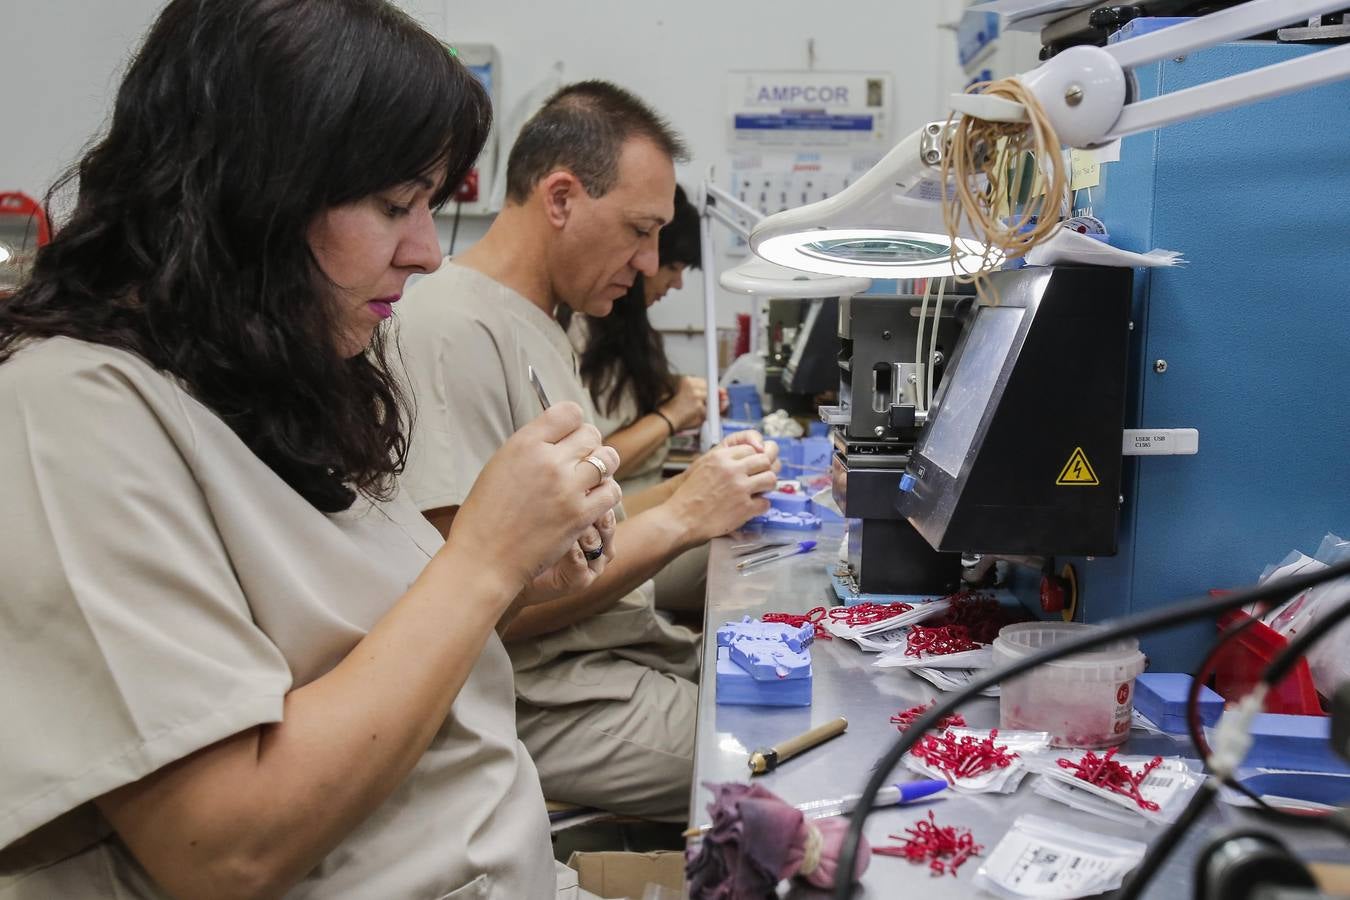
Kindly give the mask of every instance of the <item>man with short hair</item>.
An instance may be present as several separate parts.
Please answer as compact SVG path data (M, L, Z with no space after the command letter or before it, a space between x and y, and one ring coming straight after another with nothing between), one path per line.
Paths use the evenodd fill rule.
M642 272L651 277L658 267L657 231L672 217L675 160L685 158L684 146L668 125L628 91L592 80L563 88L525 125L508 159L507 203L484 237L459 257L412 287L399 307L400 339L417 416L403 484L425 515L445 534L479 471L502 442L541 411L526 372L533 366L551 400L576 402L594 422L593 404L579 377L573 348L554 315L562 303L576 312L603 317ZM668 624L654 613L652 575L680 554L741 525L769 505L760 495L776 485L776 447L751 431L701 456L685 474L625 499L627 518L617 525L614 560L592 586L521 610L503 632L515 669L518 731L539 769L546 797L651 818L685 820L690 796L697 690L698 640L689 630Z

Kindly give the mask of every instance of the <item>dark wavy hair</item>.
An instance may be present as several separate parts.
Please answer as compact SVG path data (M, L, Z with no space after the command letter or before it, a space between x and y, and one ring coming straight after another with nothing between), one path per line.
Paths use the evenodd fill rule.
M628 293L613 305L611 313L604 317L587 317L588 339L580 363L580 372L597 407L612 416L625 392L631 388L637 401L638 415L647 415L674 396L675 380L660 335L650 323L644 293L645 280L640 273ZM698 269L701 264L700 224L698 211L688 199L683 189L676 185L673 219L658 234L658 257L662 267L679 263Z
M319 511L348 509L357 493L386 498L406 456L408 421L394 380L387 374L383 328L365 354L343 359L337 310L305 235L318 213L423 177L445 179L432 203L443 205L483 147L492 119L486 91L445 46L384 0L173 0L158 17L120 85L109 130L52 189L47 199L78 177L78 194L70 219L37 255L30 280L0 308L0 363L25 339L61 335L131 351L175 378L230 426L253 452Z

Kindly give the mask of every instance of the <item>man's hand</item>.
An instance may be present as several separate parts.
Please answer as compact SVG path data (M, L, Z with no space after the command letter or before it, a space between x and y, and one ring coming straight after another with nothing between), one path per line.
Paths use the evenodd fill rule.
M746 429L729 434L722 442L722 446L749 446L757 452L768 454L772 461L771 468L775 474L781 471L782 462L779 458L779 448L776 442L765 439L761 433L752 429Z
M669 501L693 544L697 545L738 528L751 518L767 511L770 503L760 495L776 487L777 446L750 431L747 437L732 443L731 438L696 459ZM754 438L758 438L759 450L755 445Z

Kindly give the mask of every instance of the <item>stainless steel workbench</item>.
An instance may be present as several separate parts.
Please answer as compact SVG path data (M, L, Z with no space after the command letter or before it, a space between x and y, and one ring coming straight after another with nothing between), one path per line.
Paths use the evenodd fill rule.
M898 733L888 719L894 712L934 698L936 688L900 669L874 669L873 656L840 639L813 643L813 702L810 708L719 706L715 703L716 627L768 611L804 613L817 606L836 605L827 572L836 560L842 525L824 527L817 551L779 561L747 575L737 574L730 550L732 538L714 541L708 566L702 687L700 692L691 821L706 824L709 795L701 782L748 781L747 756L842 714L849 720L848 732L787 762L758 780L785 800L794 804L861 790L876 763ZM1019 815L1030 812L1063 822L1066 829L1081 829L1152 842L1162 830L1160 825L1128 826L1110 822L1032 794L1029 776L1015 794L962 796L944 792L933 803L873 810L865 834L873 844L895 844L887 835L901 832L932 808L941 824L969 828L988 854ZM854 897L966 898L977 894L970 882L981 862L977 857L962 866L957 877L930 875L928 868L898 858L874 856ZM1244 824L1242 813L1221 803L1188 836L1153 882L1147 898L1190 898L1194 857L1224 826ZM1344 842L1318 830L1285 833L1284 838L1308 858L1346 861ZM1126 749L1130 752L1189 756L1189 742L1135 731ZM973 728L997 726L998 700L978 699L961 710ZM800 898L828 896L823 892L796 886L783 896ZM806 537L790 531L782 540Z

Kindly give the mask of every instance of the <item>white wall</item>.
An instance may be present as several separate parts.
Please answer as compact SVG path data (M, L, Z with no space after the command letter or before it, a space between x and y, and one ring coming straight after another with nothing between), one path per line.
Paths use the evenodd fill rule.
M80 156L81 150L110 114L114 92L130 55L164 3L160 0L3 0L0 16L0 190L21 190L40 199L57 175Z
M678 173L686 187L694 187L711 164L725 177L729 161L724 89L728 70L798 70L808 68L808 42L813 42L817 70L881 70L894 75L894 136L897 140L930 119L946 116L944 98L966 82L956 62L953 34L938 24L956 21L964 4L959 0L859 0L831 5L814 0L631 0L622 4L592 0L499 0L475 3L405 0L404 5L431 27L443 24L447 40L495 44L502 60L501 105L507 111L560 61L566 81L595 77L613 80L637 93L665 115L686 138L694 159ZM703 329L701 278L695 272L682 291L672 293L652 310L652 321L661 329ZM669 333L665 342L674 364L686 372L703 370L702 334L682 337ZM749 299L719 290L718 326L734 327L736 313L749 311ZM1034 66L1036 39L1019 34L1018 55ZM484 223L461 220L458 247L483 231ZM725 233L718 228L718 270L741 261L724 257Z
M728 164L723 88L728 70L807 69L809 42L813 42L817 70L886 70L894 75L895 138L942 114L944 96L962 85L950 32L938 27L958 17L962 0L856 0L835 5L803 0L630 0L621 4L596 0L480 0L474 4L449 0L396 0L402 6L449 42L495 44L501 58L501 109L509 110L560 61L565 79L608 78L636 92L669 118L687 139L694 159L679 172L685 185L692 188L711 164L724 173ZM162 4L154 0L8 0L0 36L0 187L41 194L105 121L115 87L128 56ZM653 309L657 327L702 329L703 321L698 277ZM677 365L686 370L701 369L701 337L670 337L666 342ZM731 326L747 300L723 292L719 296L719 325ZM487 220L464 218L459 229L459 250L483 233ZM1016 69L1034 65L1035 38L1018 35ZM442 238L449 240L449 220L442 222Z

